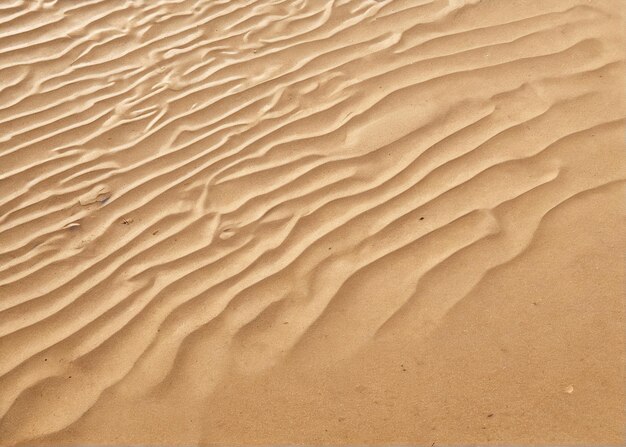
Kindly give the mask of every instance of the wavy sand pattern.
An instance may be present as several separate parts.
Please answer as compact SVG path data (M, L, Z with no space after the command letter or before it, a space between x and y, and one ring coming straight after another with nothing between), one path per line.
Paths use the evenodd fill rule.
M624 280L622 214L625 99L622 0L5 0L0 9L0 444L218 443L618 443L624 439Z

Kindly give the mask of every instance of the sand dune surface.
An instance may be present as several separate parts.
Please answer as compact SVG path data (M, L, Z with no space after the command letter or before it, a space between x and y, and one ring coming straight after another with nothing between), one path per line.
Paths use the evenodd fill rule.
M6 0L0 3L0 445L137 444L589 444L620 445L625 441L624 218L625 75L624 2L617 0Z

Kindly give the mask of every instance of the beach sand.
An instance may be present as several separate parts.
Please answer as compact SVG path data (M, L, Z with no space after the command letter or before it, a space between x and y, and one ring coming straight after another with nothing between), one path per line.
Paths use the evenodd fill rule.
M0 445L243 444L584 444L621 445L625 440L624 215L625 81L624 2L620 0L4 0L0 5Z

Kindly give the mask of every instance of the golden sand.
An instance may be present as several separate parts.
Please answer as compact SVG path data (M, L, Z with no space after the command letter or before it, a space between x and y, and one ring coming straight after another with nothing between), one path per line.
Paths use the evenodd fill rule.
M473 444L620 444L625 441L624 235L625 44L622 0L3 0L0 4L0 444Z

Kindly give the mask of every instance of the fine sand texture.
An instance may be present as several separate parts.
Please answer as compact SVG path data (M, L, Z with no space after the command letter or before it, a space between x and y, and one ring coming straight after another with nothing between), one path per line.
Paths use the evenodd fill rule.
M0 5L0 445L391 444L538 444L621 445L625 440L625 383L624 228L626 80L623 0L1 0Z

